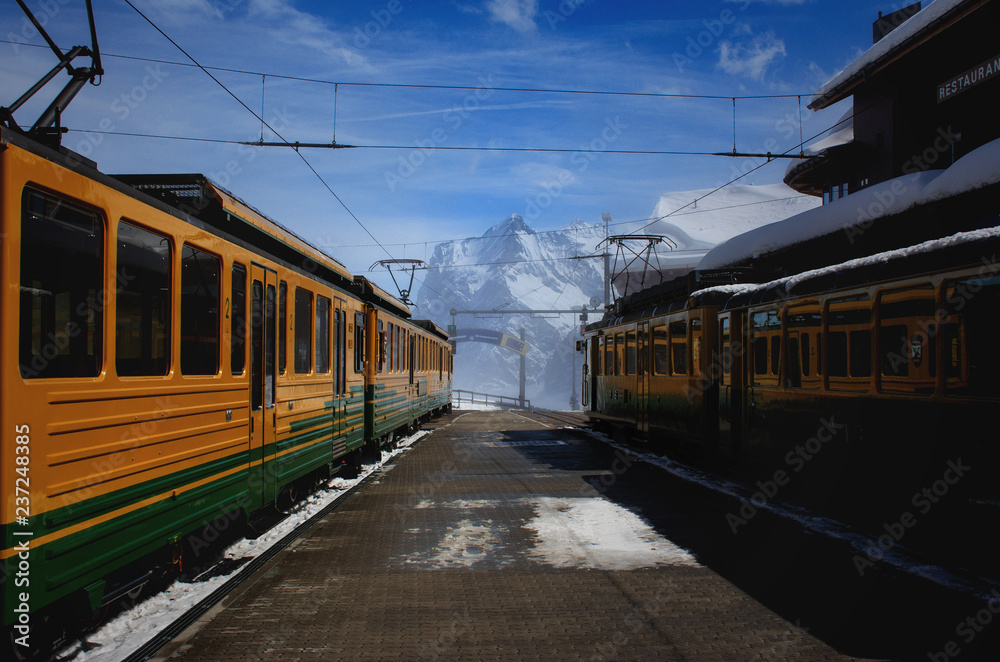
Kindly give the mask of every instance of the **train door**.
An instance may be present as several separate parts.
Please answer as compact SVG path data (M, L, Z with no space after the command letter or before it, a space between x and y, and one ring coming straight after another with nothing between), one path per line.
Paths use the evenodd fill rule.
M252 511L274 501L277 497L275 456L276 448L275 367L276 333L276 292L277 275L275 271L254 263L252 269L251 301L250 444L249 491Z
M739 455L742 443L744 390L743 367L745 342L740 315L734 311L719 314L718 321L719 327L718 344L719 360L722 366L722 374L720 379L718 416L720 449L734 456Z
M346 302L342 299L335 299L333 319L333 413L334 452L335 457L346 452L346 421L347 415L345 394L346 390L346 369L347 355L346 351L347 339L347 323Z
M637 425L639 432L645 434L649 432L649 408L648 404L649 384L649 374L647 357L648 349L649 322L641 322L637 328L636 351L636 362L635 367L637 375L636 384Z

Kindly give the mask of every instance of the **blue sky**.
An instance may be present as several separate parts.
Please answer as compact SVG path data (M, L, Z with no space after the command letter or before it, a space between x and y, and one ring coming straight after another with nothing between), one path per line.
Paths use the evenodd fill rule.
M212 71L219 80L286 140L368 146L351 150L304 150L302 154L347 207L347 211L294 151L205 141L280 140L200 69L158 63L190 61L125 2L106 0L95 3L106 74L100 86L85 88L62 118L71 130L63 144L92 158L107 173L202 172L360 273L383 257L428 258L436 241L477 235L515 212L537 229L559 229L578 219L597 224L605 211L619 221L648 218L662 192L716 187L759 163L750 159L652 154L616 154L612 150L704 152L733 150L733 100L509 91L504 88L721 96L803 95L803 137L815 136L839 118L842 108L819 115L805 109L810 93L870 46L872 20L902 5L862 1L742 0L738 2L652 2L633 0L384 0L348 2L293 0L133 0L133 4L202 65L251 73ZM54 57L43 45L12 0L1 0L0 5L0 104L8 105L53 65ZM735 144L740 151L785 151L799 144L799 102L795 97L736 100ZM61 47L89 43L82 0L27 0ZM777 161L754 172L740 183L773 184L781 179L786 163ZM429 147L547 148L562 152L441 150ZM14 119L31 124L41 109L35 104L21 109ZM82 132L102 128L115 132L172 137L160 139ZM56 90L54 83L38 96L47 104ZM352 214L387 250L377 247ZM460 89L394 86L464 86Z

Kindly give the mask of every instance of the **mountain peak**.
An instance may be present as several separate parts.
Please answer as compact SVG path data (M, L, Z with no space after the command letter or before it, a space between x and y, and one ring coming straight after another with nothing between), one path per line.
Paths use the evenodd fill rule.
M483 237L495 237L520 233L529 234L536 234L536 231L526 224L522 216L518 214L512 214L511 216L492 227L484 233Z

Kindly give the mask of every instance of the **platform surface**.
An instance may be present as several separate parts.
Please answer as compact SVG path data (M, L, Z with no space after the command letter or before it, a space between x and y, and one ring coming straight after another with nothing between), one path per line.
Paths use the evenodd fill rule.
M376 481L364 486L165 649L159 659L215 660L852 660L778 615L675 544L610 496L632 479L629 460L622 453L583 434L521 412L457 412L393 463Z

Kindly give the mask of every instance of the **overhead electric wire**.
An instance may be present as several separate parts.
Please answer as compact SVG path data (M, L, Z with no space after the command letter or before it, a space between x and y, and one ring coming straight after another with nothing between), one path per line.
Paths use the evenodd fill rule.
M662 98L724 100L740 100L800 98L802 94L739 95L721 95L595 90L555 88L503 87L443 84L396 83L349 81L339 81L258 71L200 65L188 54L178 47L193 63L189 63L127 55L102 53L102 57L109 57L148 63L201 69L206 72L213 71L260 77L264 76L277 79L318 84L340 86L470 91L486 89L497 92L531 93ZM6 43L18 46L44 48L37 44L0 39L0 43ZM142 17L152 25L151 21L139 12ZM126 0L128 4L138 11L130 2Z
M275 135L284 142L289 143L279 132L272 127L252 109L185 50L133 4L131 0L124 0L132 9L200 69L245 109L271 131ZM393 257L389 251L385 249L374 235L336 193L305 157L296 149L297 155L328 191L355 221L389 257Z
M330 147L357 149L413 150L477 151L496 152L575 153L640 155L695 156L721 156L716 152L710 152L675 150L624 150L573 148L513 147L448 146L438 145L429 146L405 145L337 145L331 142ZM116 136L188 141L255 146L252 142L234 140L147 134L131 132L106 131L91 129L65 129L69 132L76 132ZM299 143L289 141L275 132L285 146L298 150Z

